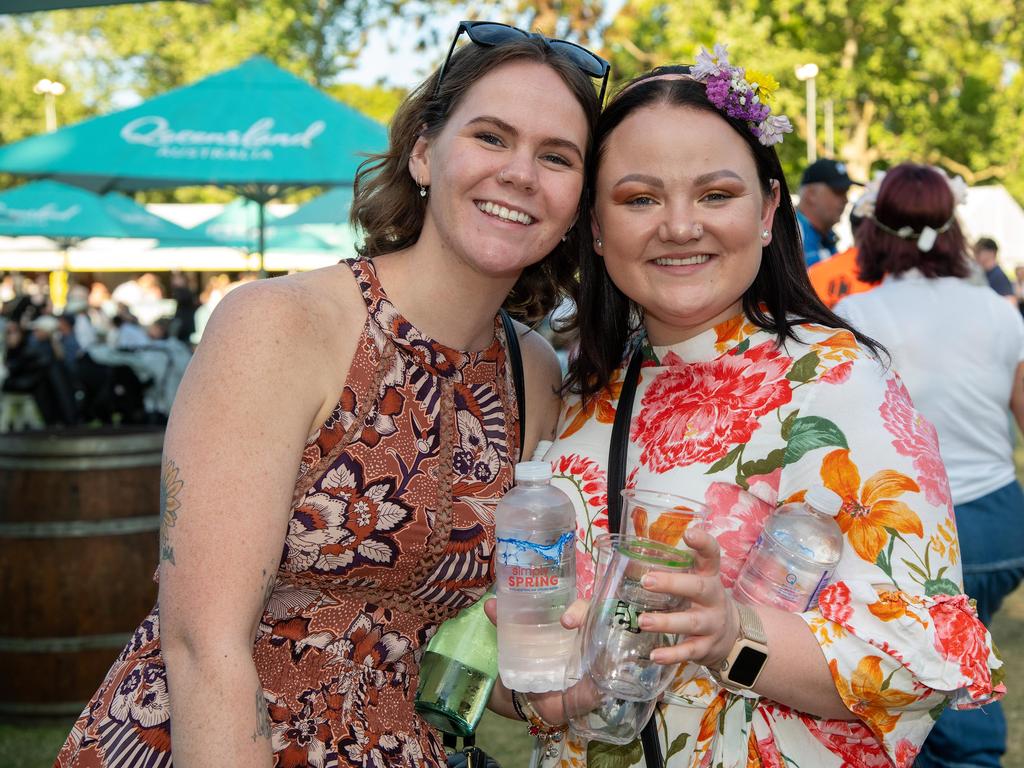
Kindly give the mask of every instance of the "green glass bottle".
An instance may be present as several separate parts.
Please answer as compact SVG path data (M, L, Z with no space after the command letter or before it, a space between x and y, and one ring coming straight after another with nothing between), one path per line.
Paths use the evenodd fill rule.
M442 731L464 737L473 733L483 714L498 674L496 629L484 612L483 607L486 600L494 596L489 590L480 600L443 624L428 644L420 664L420 677L415 706L418 713L432 726Z

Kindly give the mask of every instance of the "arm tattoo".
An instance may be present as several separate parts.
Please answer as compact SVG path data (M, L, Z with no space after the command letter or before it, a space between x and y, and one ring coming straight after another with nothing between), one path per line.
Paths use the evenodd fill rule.
M265 584L262 596L261 606L265 611L268 602L273 593L276 582L276 573L271 573ZM266 570L261 571L263 575L266 576Z
M160 493L160 512L161 516L160 539L160 561L175 564L174 552L170 538L171 529L175 526L181 505L179 495L183 486L183 481L180 477L179 470L173 459L167 458L164 462L161 478Z
M259 738L271 738L271 726L267 703L262 687L258 687L256 691L256 708L257 724L251 739L255 742Z

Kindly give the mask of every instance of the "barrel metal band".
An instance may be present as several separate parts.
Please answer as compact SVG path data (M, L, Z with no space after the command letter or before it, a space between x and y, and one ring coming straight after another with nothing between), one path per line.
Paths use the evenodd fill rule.
M45 539L76 538L115 535L126 535L151 532L159 530L161 519L159 515L148 516L117 518L93 521L73 520L45 522L30 522L0 523L0 538L29 539Z
M118 649L123 648L132 635L131 631L107 634L88 635L77 637L42 637L34 638L0 637L0 652L13 653L68 653L86 650L100 650L114 648Z
M13 470L17 469L38 471L47 470L79 471L109 469L128 469L142 467L160 467L160 453L143 453L133 454L81 456L32 456L26 457L6 455L0 457L0 469Z
M6 701L0 701L0 717L51 718L59 717L64 718L73 717L82 713L87 703L83 701L73 702L27 703Z

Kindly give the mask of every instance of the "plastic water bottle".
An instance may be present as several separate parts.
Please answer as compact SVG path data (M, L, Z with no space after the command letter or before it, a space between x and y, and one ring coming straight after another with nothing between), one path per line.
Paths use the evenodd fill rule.
M515 474L517 484L498 502L496 514L497 558L496 573L498 625L498 666L502 681L509 689L532 692L561 690L565 668L572 650L575 632L561 627L560 616L576 598L575 575L575 512L570 498L550 484L552 469L547 461L517 463Z
M486 600L494 596L493 592L488 592L477 602L443 624L428 644L420 664L420 676L415 708L428 723L442 731L464 737L472 734L482 717L497 677L497 644L495 628L484 612L483 607Z
M734 598L747 603L768 605L792 612L803 612L816 606L821 592L828 584L842 553L843 533L834 519L842 507L842 498L824 486L815 486L808 490L804 501L781 506L769 519L739 573L733 589Z

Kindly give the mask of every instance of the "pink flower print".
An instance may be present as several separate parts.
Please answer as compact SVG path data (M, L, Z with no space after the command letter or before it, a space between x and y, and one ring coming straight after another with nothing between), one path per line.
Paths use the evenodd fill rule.
M735 445L747 442L759 427L759 417L791 401L790 383L785 377L794 362L769 341L738 355L726 354L710 362L670 366L654 380L643 396L640 412L633 420L630 439L642 446L641 463L653 471L660 473L696 463L710 464L721 458ZM663 362L675 362L676 357L668 354Z
M592 595L595 583L595 568L594 561L590 553L577 547L576 552L576 579L577 597L580 599L590 599ZM579 537L583 533L578 533Z
M988 665L989 653L987 642L987 631L979 619L967 595L954 596L942 595L936 596L936 602L929 610L935 631L935 647L946 659L958 664L962 675L971 681L968 689L973 699L983 701L992 694L991 676Z
M864 723L857 721L824 720L801 714L801 720L815 738L833 754L844 759L842 764L862 768L893 768L885 753L879 740Z
M951 509L951 503L947 475L941 458L936 430L913 406L909 393L898 376L894 375L887 382L887 390L884 401L879 410L885 427L894 437L892 444L899 454L913 459L913 465L917 472L916 481L930 504Z
M704 500L708 510L707 526L709 530L717 539L721 552L721 562L720 569L722 582L727 587L732 587L741 567L754 543L764 528L765 522L774 510L774 505L731 483L715 482L708 487ZM751 491L755 482L769 489L772 498L777 497L780 468L770 475L751 478Z
M766 733L764 737L756 739L756 751L760 764L761 768L786 768L786 760L781 754L775 741L773 732L769 729Z
M607 531L607 484L605 472L597 462L592 459L574 454L567 454L559 457L552 462L554 476L566 479L574 485L579 493L587 526ZM597 533L584 527L578 539L585 546L589 546Z
M898 768L909 768L913 765L920 748L908 739L902 739L897 743L895 751L895 763Z
M840 384L848 380L852 372L853 365L853 361L847 361L833 367L820 377L819 381L823 383L834 384Z
M824 618L845 626L854 613L851 603L851 593L847 583L839 581L829 586L819 595L819 610Z

